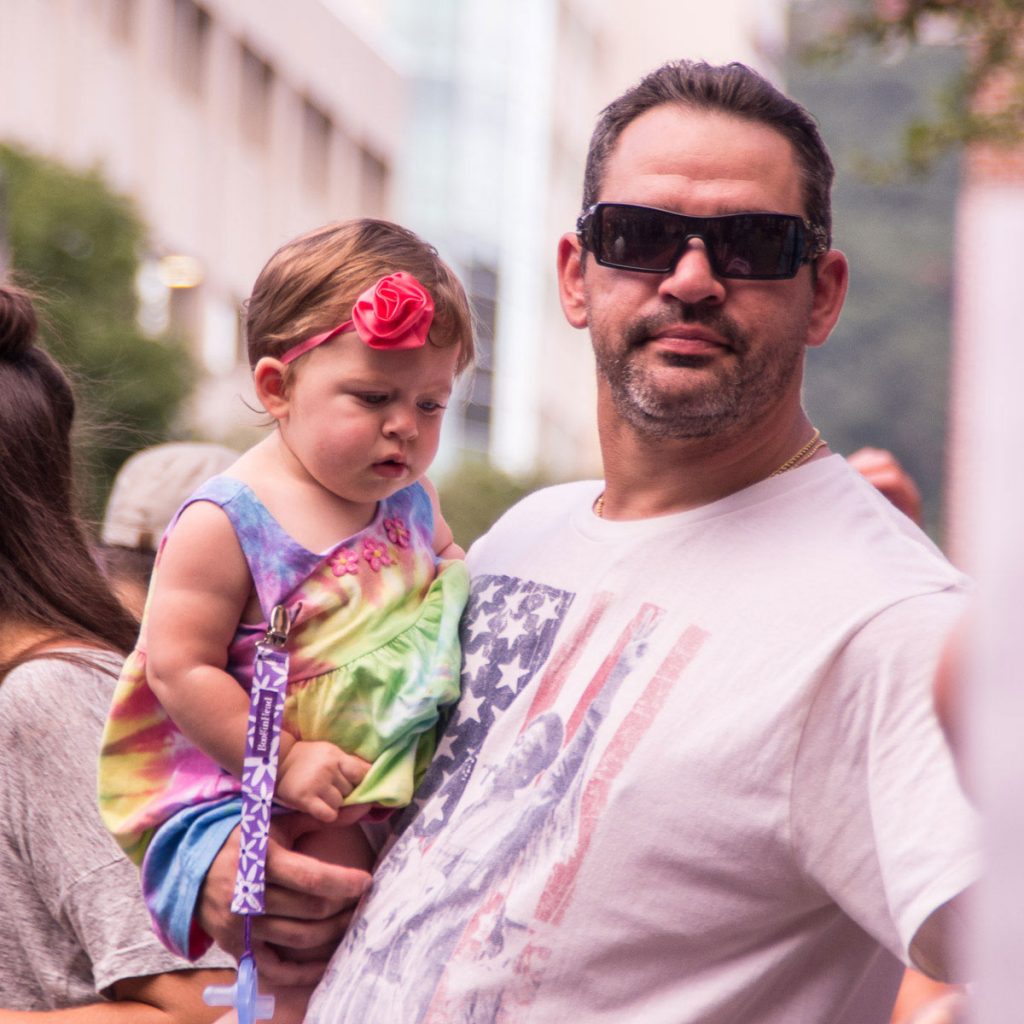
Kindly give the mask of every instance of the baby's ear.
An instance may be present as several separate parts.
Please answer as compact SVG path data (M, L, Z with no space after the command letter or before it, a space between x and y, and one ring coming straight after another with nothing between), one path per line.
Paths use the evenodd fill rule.
M270 357L262 357L257 363L254 369L254 385L257 398L268 414L279 420L288 412L288 391L285 377L286 367L280 360Z

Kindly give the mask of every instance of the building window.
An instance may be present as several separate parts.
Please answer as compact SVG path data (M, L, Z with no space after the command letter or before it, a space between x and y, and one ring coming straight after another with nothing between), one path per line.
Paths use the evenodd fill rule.
M239 365L242 347L241 336L241 326L237 304L211 296L204 305L200 350L203 364L207 371L216 376L227 376Z
M386 212L387 190L389 174L388 166L384 160L365 147L360 147L359 189L360 209L368 216L381 216Z
M329 178L330 148L332 126L329 117L309 100L303 100L303 177L306 188L325 195Z
M493 267L480 263L470 265L464 277L474 314L477 331L477 360L472 372L469 390L463 410L463 446L467 449L486 453L490 447L494 339L496 320L497 275Z
M182 90L194 95L201 95L203 90L211 23L210 15L192 0L174 0L171 51L172 72L177 83Z
M243 44L240 49L241 54L239 99L241 132L245 140L257 146L266 145L269 133L270 114L273 73L271 66Z

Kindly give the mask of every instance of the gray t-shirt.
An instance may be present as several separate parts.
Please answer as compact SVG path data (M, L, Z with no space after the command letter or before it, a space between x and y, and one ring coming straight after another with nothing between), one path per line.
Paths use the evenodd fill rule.
M0 897L4 915L0 931L0 1007L21 1010L49 1010L93 1003L117 980L200 967L231 967L233 960L217 950L191 965L166 951L152 931L140 891L137 872L102 826L96 807L96 770L101 733L119 666L118 657L89 651L89 657L115 674L51 658L32 661L17 668L0 683Z

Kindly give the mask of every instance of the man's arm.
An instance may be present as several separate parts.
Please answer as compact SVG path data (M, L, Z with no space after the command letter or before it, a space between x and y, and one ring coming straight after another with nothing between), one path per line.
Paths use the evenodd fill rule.
M295 850L303 836L317 829L331 828L303 814L289 814L274 819L268 844L266 914L252 919L253 952L261 975L270 984L285 986L305 986L317 983L326 967L326 961L292 962L288 952L312 949L327 944L336 945L344 934L356 903L371 884L371 875L364 870L328 863ZM213 861L201 890L197 907L198 924L223 948L240 957L242 950L242 919L230 911L238 857L238 828L235 828ZM346 824L344 809L336 826Z

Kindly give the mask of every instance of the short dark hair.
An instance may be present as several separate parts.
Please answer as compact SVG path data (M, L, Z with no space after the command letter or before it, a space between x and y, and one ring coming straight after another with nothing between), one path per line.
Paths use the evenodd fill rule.
M591 137L584 178L583 205L584 211L598 201L608 159L621 134L630 123L646 111L663 104L674 103L702 110L717 111L763 124L775 130L792 144L802 175L802 191L808 220L823 227L831 243L831 191L835 170L814 118L802 105L787 97L759 73L739 62L720 65L684 60L663 64L603 109Z

